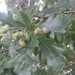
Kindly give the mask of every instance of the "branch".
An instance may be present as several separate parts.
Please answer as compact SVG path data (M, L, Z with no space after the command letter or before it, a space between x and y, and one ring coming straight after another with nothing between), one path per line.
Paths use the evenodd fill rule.
M68 11L64 12L64 14L74 14L75 12L75 11ZM48 17L51 15L45 15L41 17L39 16L34 15L33 17L43 18ZM52 14L56 14L54 15L59 14L61 14L57 12Z
M0 51L0 55L1 54L8 51L8 49L7 49Z
M74 65L75 65L75 63L71 64L67 66L66 65L63 69L69 68L70 67Z
M38 17L38 19L34 21L33 20L33 24L37 24L35 23L40 19L46 18L50 16L51 15L45 15L41 17L39 16L34 15L33 17ZM64 14L74 14L75 12L75 11L66 11L68 12L64 12ZM61 14L57 12L58 13L52 13L56 15L59 14Z
M66 11L68 12L64 12L64 14L74 14L75 12L75 11ZM53 13L56 14L60 14L58 13Z

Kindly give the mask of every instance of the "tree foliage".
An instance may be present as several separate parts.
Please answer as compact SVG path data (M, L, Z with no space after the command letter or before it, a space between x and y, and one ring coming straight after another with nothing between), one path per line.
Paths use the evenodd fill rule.
M14 0L16 1L10 0L6 0L8 6L9 6L8 10L8 14L2 13L0 13L0 52L0 75L70 75L70 74L74 75L75 73L75 34L75 15L74 17L75 9L75 1L73 0L42 0L44 1L38 0L29 0L27 1L29 2L27 6L25 4L23 7L21 6L24 1L24 0ZM19 7L20 8L16 7L16 6L16 2L19 2L17 3ZM13 2L13 6L12 4L11 2ZM25 0L26 2L27 0Z

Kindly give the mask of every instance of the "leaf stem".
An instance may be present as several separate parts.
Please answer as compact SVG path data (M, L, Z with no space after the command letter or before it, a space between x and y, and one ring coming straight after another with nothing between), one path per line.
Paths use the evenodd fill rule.
M24 28L22 27L10 27L10 29L13 29L18 28L16 29L20 28Z

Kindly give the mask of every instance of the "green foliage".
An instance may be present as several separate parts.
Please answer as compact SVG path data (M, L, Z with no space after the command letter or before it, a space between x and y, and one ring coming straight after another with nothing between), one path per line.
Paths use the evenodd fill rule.
M75 74L75 72L69 70L75 70L75 65L74 67L75 61L75 25L74 18L75 20L74 14L70 14L74 11L74 8L75 6L73 5L74 1L72 0L47 0L47 2L46 2L43 0L45 2L41 2L38 0L30 0L30 6L24 9L25 8L18 8L18 10L15 4L8 12L8 14L2 13L0 13L0 20L2 23L2 24L0 23L0 75L63 75L67 74L67 71L70 71L69 74ZM40 12L40 8L41 6L42 10ZM73 64L72 65L68 67L69 64Z
M31 37L30 46L34 48L37 47L38 47L38 42L39 44L38 37L35 35L31 35Z
M54 71L58 71L61 70L64 65L63 61L66 59L61 55L60 51L62 50L62 49L58 47L51 45L55 42L51 39L45 39L41 38L39 39L40 41L39 45L41 50L42 50L42 59L47 59L47 64L48 66L52 66L52 67ZM58 50L59 50L59 51L58 52Z

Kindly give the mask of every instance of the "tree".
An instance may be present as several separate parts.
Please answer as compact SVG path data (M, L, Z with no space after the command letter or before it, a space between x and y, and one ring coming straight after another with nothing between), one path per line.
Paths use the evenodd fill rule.
M11 2L13 0L11 0L7 2L7 3L10 8L8 8L8 14L2 13L0 13L0 52L0 75L70 75L70 74L74 75L75 73L75 24L75 17L74 15L75 11L74 0L42 0L45 2L43 2L40 0L30 0L29 6L21 8L19 4L19 6L20 8L16 7L16 4L12 5ZM15 1L20 1L21 0L18 0ZM13 5L12 6L12 7L9 6Z

